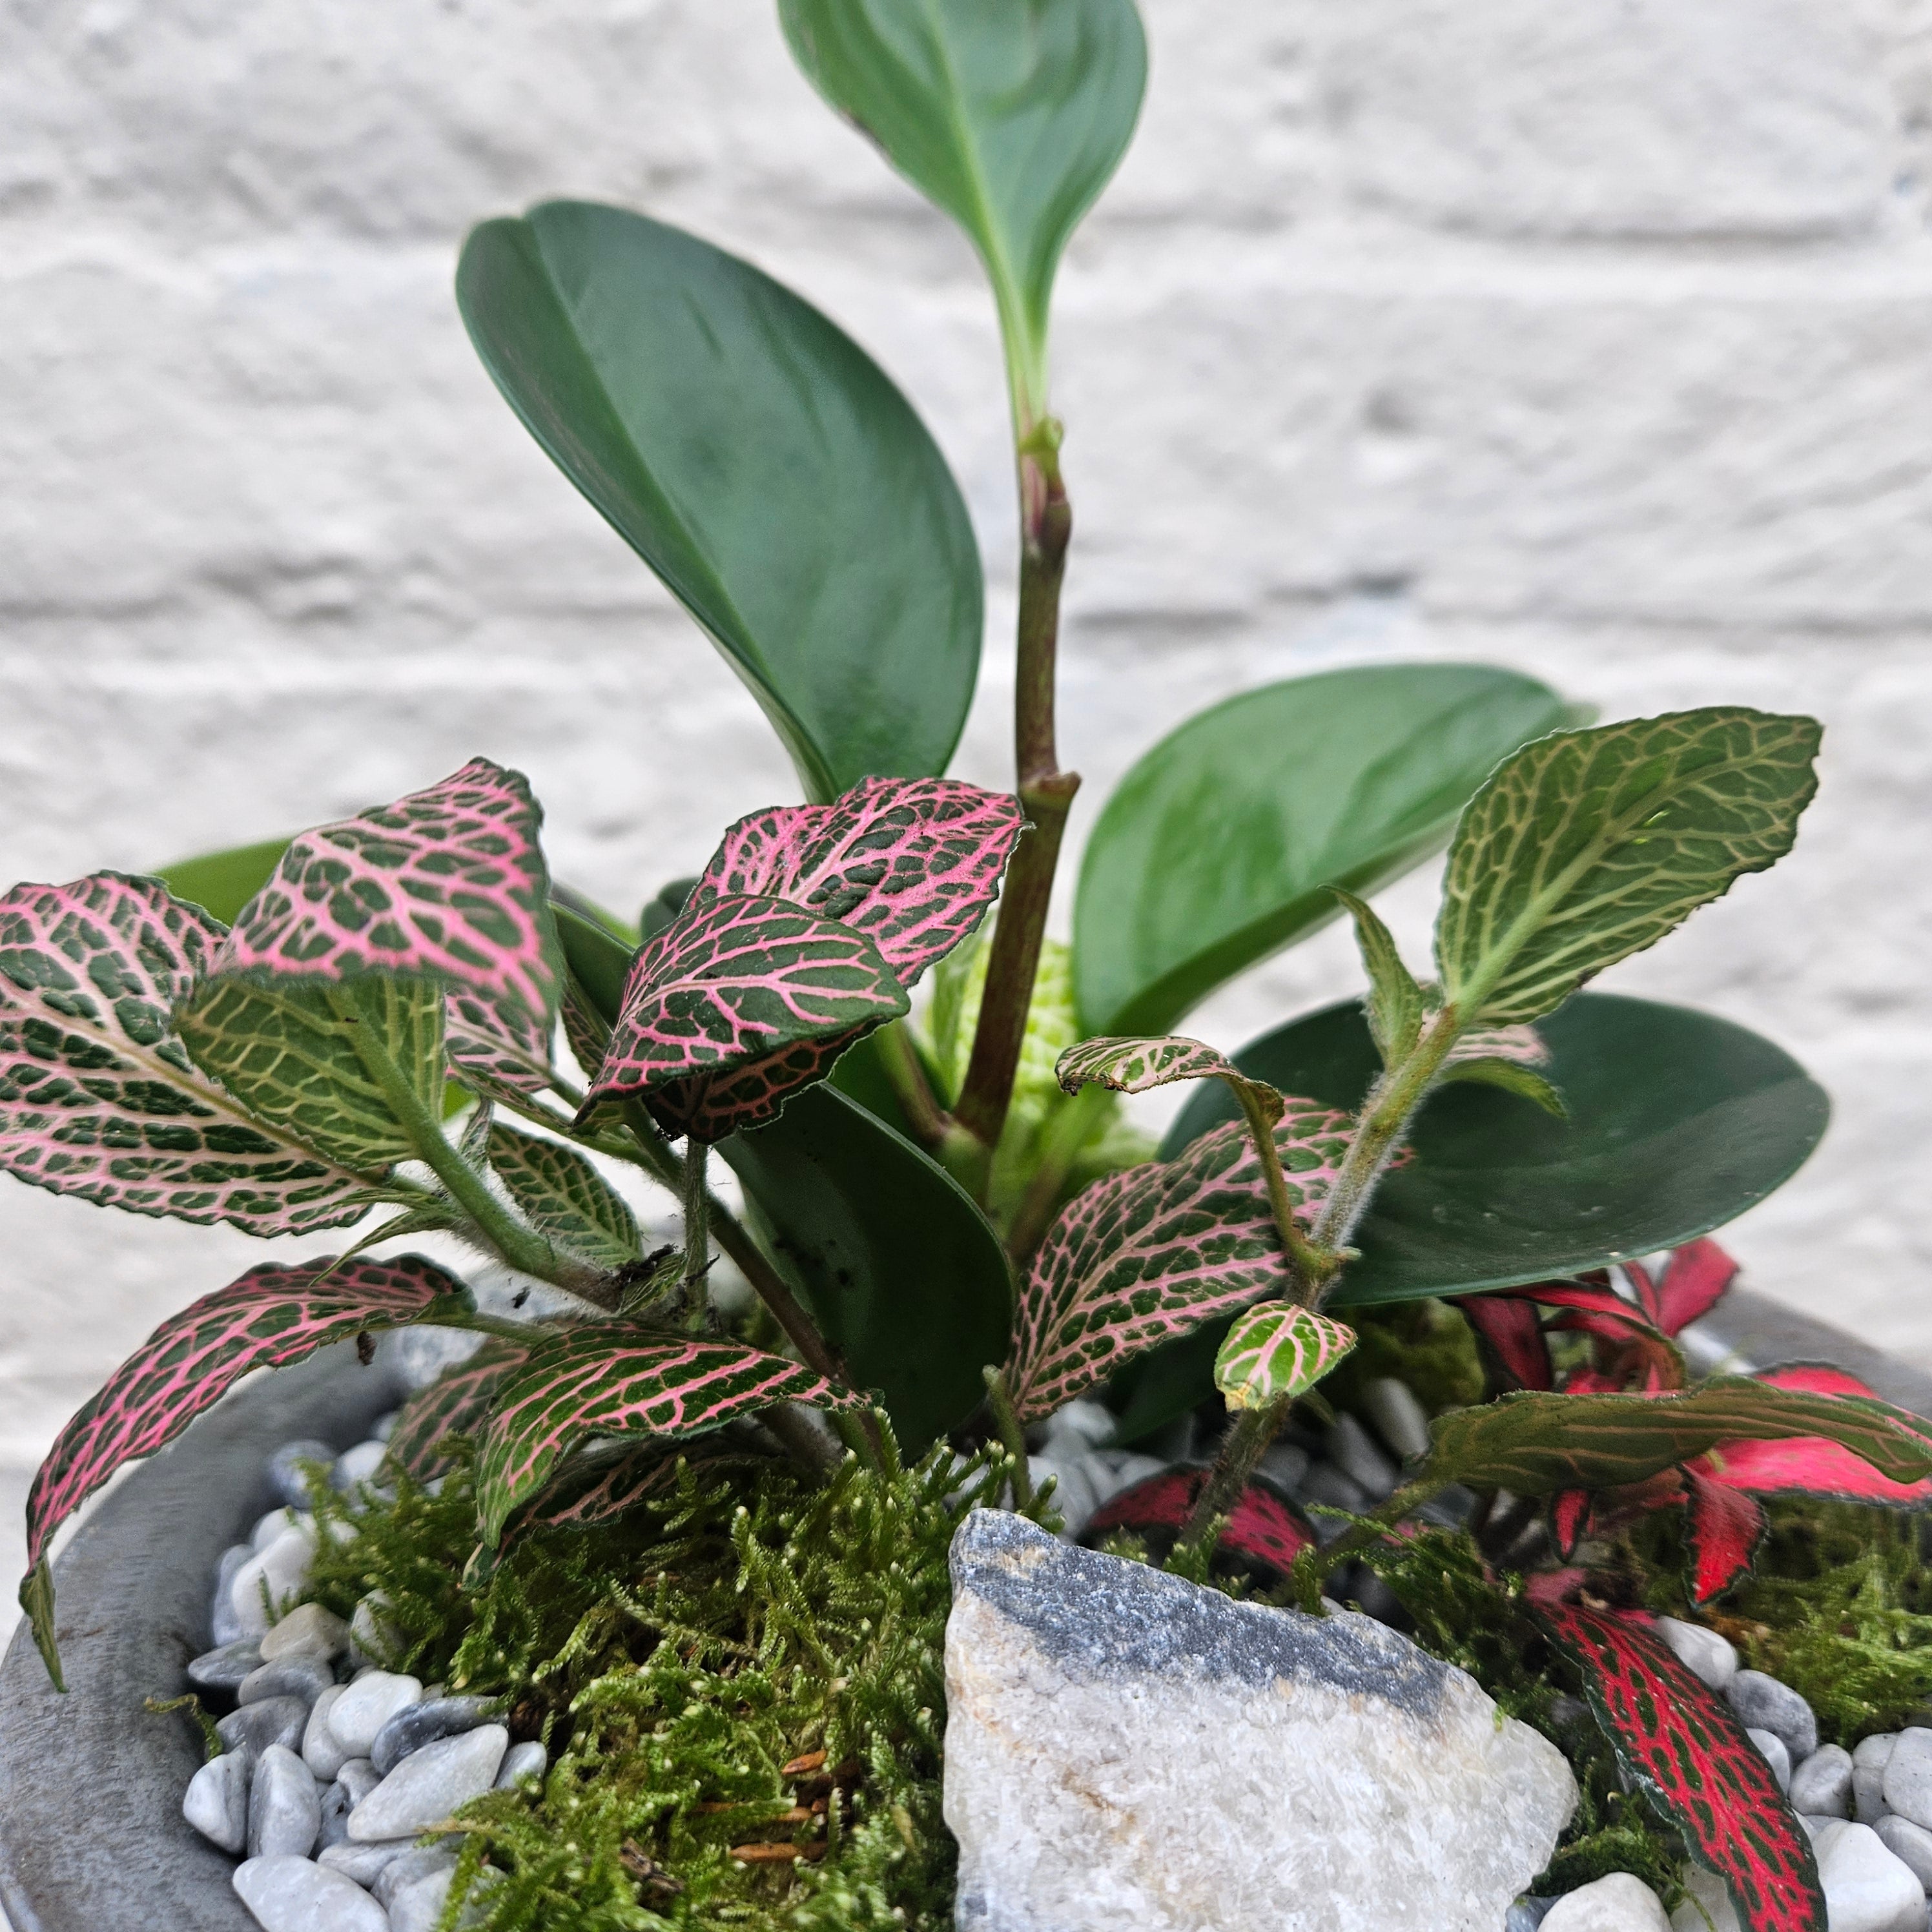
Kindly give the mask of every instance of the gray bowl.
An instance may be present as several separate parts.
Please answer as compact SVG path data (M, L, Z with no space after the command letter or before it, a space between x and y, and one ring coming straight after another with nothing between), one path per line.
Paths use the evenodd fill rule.
M70 1690L64 1698L52 1691L24 1624L0 1666L0 1900L17 1932L251 1932L254 1924L230 1888L234 1861L206 1844L181 1818L182 1796L200 1756L198 1738L185 1717L157 1718L142 1711L146 1698L178 1694L185 1661L207 1647L212 1575L220 1554L273 1504L263 1465L280 1442L307 1436L349 1447L399 1397L400 1382L382 1359L363 1370L345 1348L246 1386L196 1423L173 1447L130 1474L92 1514L56 1565L60 1640ZM1932 1417L1932 1378L1840 1333L1742 1292L1690 1338L1700 1370L1731 1353L1738 1365L1829 1360L1862 1376L1886 1400Z
M283 1442L309 1436L346 1448L400 1397L399 1378L382 1357L365 1370L346 1345L246 1385L196 1421L173 1446L130 1473L88 1517L56 1564L58 1636L69 1691L64 1697L51 1687L24 1622L0 1666L0 1899L16 1932L257 1932L231 1886L235 1861L202 1840L180 1815L184 1786L202 1759L200 1736L187 1714L154 1717L142 1708L146 1698L179 1694L185 1662L208 1647L212 1577L219 1556L274 1504L265 1460Z

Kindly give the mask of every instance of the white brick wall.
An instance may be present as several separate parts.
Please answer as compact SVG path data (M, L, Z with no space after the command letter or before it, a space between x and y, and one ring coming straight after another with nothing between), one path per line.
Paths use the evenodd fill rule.
M1139 145L1064 272L1058 363L1077 514L1064 740L1094 796L1174 718L1243 686L1334 661L1402 652L1508 662L1624 714L1724 698L1817 710L1830 725L1825 788L1797 854L1613 983L1711 1004L1788 1042L1834 1090L1838 1123L1813 1166L1736 1232L1756 1282L1932 1360L1923 1151L1932 1115L1925 829L1932 801L1932 261L1920 170L1932 126L1932 4L1908 0L1148 0L1155 78ZM823 110L788 64L767 0L292 0L246 9L200 0L0 0L0 801L8 878L145 866L392 796L481 750L528 769L548 802L559 871L620 905L699 862L730 816L792 792L788 769L734 680L500 405L466 345L448 290L456 245L470 220L554 193L625 200L735 245L809 293L874 348L924 409L966 483L995 578L994 644L962 770L1000 783L1010 512L1003 410L988 305L965 245ZM244 1240L118 1217L8 1184L0 1193L0 1569L14 1574L24 1483L58 1423L158 1316L262 1253ZM1216 1000L1198 1026L1224 1042L1354 983L1348 944L1334 933ZM1418 881L1390 903L1420 946L1430 892Z

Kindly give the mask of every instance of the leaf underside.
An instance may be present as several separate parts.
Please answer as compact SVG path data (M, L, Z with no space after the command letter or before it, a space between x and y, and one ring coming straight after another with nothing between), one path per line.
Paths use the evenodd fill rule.
M411 1394L402 1404L387 1445L387 1457L418 1482L427 1483L446 1474L454 1465L443 1445L452 1436L476 1436L507 1375L525 1359L526 1349L505 1338L490 1336L468 1358L446 1368L435 1380Z
M1574 1605L1552 1605L1538 1611L1546 1627L1581 1670L1589 1702L1629 1782L1636 1785L1664 1819L1682 1832L1694 1858L1724 1880L1745 1932L1825 1932L1826 1906L1810 1843L1776 1784L1769 1766L1723 1699L1701 1682L1653 1631L1620 1616Z
M1095 1183L1062 1210L1036 1255L1018 1312L1008 1380L1022 1420L1042 1418L1098 1382L1138 1352L1185 1333L1210 1316L1244 1306L1281 1282L1286 1268L1253 1146L1244 1124L1230 1124L1202 1136L1177 1160L1130 1167ZM1353 1131L1352 1116L1292 1100L1274 1134L1291 1193L1299 1206L1311 1210L1325 1197Z
M153 881L106 872L62 886L20 885L0 898L0 1167L37 1186L142 1214L232 1225L257 1235L308 1232L357 1220L368 1208L364 1178L250 1118L191 1063L176 1033L172 1011L211 963L223 928Z

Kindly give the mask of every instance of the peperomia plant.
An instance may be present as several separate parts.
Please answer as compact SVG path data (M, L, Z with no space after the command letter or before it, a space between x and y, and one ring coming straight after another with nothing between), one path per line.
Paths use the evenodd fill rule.
M1069 945L1046 929L1079 779L1058 762L1054 674L1072 517L1048 374L1052 285L1064 248L1126 149L1145 79L1142 30L1130 0L779 0L783 31L811 82L969 235L988 273L1005 352L1020 531L1012 790L946 777L978 671L984 584L964 501L934 441L890 378L830 320L741 260L639 214L568 202L482 224L463 250L457 297L484 365L539 443L676 596L754 692L794 760L805 799L742 820L694 880L640 882L635 926L550 880L526 783L489 760L344 822L133 879L110 872L0 898L0 1163L34 1184L109 1205L276 1236L356 1228L340 1256L255 1269L166 1322L61 1435L31 1493L26 1608L58 1677L50 1540L122 1463L159 1449L244 1374L407 1323L478 1330L478 1351L409 1402L390 1454L427 1480L460 1434L476 1446L478 1574L528 1524L604 1522L663 1480L674 1444L738 1468L838 1454L818 1410L858 1456L998 1432L1026 1491L1025 1429L1076 1397L1103 1397L1125 1443L1218 1399L1232 1416L1210 1460L1168 1472L1100 1521L1165 1524L1197 1570L1218 1546L1319 1586L1449 1484L1551 1504L1563 1567L1535 1580L1550 1633L1593 1671L1600 1714L1756 1928L1822 1924L1810 1853L1756 1759L1586 1559L1622 1526L1669 1504L1690 1510L1700 1599L1749 1561L1757 1494L1807 1486L1901 1503L1928 1493L1932 1436L1856 1384L1788 1372L1692 1383L1671 1338L1714 1297L1706 1250L1690 1246L1655 1287L1636 1258L1694 1242L1778 1186L1823 1131L1822 1095L1778 1049L1715 1018L1580 988L1788 850L1814 784L1815 723L1725 706L1600 726L1530 677L1441 663L1333 670L1244 693L1180 724L1136 762L1087 832ZM1287 1417L1354 1348L1352 1310L1454 1297L1493 1353L1498 1399L1436 1418L1432 1449L1388 1504L1328 1544L1251 1477ZM1368 992L1227 1054L1173 1030L1216 988L1346 912L1358 932ZM1432 973L1419 976L1367 902L1448 844ZM435 1233L551 1291L486 1308L446 1265L372 1249ZM651 1255L616 1177L627 1170L677 1199L683 1247ZM1122 1117L1120 1096L1200 1082L1156 1158ZM1709 1749L1634 1736L1654 1685ZM716 1247L743 1272L758 1305L728 1316L709 1292ZM1553 1367L1540 1308L1598 1350L1589 1367ZM742 1219L713 1195L713 1148L743 1187Z

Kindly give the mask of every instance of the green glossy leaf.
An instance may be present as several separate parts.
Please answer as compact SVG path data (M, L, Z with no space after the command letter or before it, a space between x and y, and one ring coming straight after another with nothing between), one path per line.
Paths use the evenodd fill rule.
M1814 719L1714 707L1552 736L1516 753L1472 799L1453 839L1436 944L1444 998L1472 1024L1536 1020L1604 968L1655 942L1746 872L1766 869L1792 847L1799 816L1816 790L1814 764L1822 730Z
M418 1155L412 1134L357 1050L358 1033L394 1063L415 1106L433 1120L442 1114L444 993L430 981L371 975L337 986L285 980L266 982L238 974L206 980L176 1015L180 1035L192 1058L258 1118L355 1171L369 1174Z
M158 869L156 873L174 897L199 905L225 926L233 926L242 908L266 884L292 842L289 838L276 838L193 857Z
M1436 1418L1427 1474L1479 1487L1505 1487L1520 1494L1546 1494L1569 1488L1604 1489L1634 1484L1726 1442L1823 1438L1850 1449L1894 1481L1912 1482L1932 1474L1932 1446L1922 1422L1881 1402L1780 1388L1747 1376L1715 1378L1689 1391L1659 1395L1519 1393Z
M1340 916L1334 886L1364 896L1441 849L1464 804L1502 759L1521 744L1572 719L1558 695L1534 680L1490 667L1430 664L1342 669L1246 692L1188 721L1142 758L1107 802L1091 835L1082 866L1076 910L1076 987L1084 1032L1148 1035L1171 1031L1185 1012L1232 976Z
M1467 1084L1440 1089L1426 1102L1408 1136L1415 1159L1384 1178L1353 1240L1362 1252L1343 1276L1331 1305L1338 1307L1531 1284L1676 1246L1736 1217L1789 1178L1819 1142L1829 1114L1827 1096L1780 1048L1731 1022L1680 1007L1610 994L1577 995L1538 1028L1552 1054L1546 1070L1569 1104L1568 1120L1555 1119L1513 1095ZM1234 1057L1246 1073L1335 1106L1357 1107L1380 1068L1362 1010L1352 1001L1324 1010L1261 1037ZM1136 1365L1118 1388L1124 1441L1149 1432L1211 1394L1213 1357L1227 1330L1218 1322ZM1162 1150L1169 1157L1234 1112L1218 1088L1203 1088L1174 1122Z
M980 252L992 285L1026 424L1045 412L1046 344L1052 283L1066 242L1118 165L1132 136L1147 77L1145 38L1132 0L780 0L780 16L797 63L827 100L872 137L900 172L962 225Z
M574 1149L496 1122L488 1129L488 1158L490 1166L518 1208L537 1231L606 1269L614 1270L641 1256L640 1232L629 1207L583 1155Z
M1313 1387L1357 1346L1358 1334L1346 1325L1312 1310L1276 1303L1252 1308L1236 1316L1215 1358L1214 1381L1232 1411L1268 1406L1282 1398L1299 1396Z
M904 397L865 352L825 316L750 265L679 230L616 208L560 201L482 225L469 237L458 272L458 298L474 344L500 388L539 443L703 626L756 697L790 752L808 796L826 802L868 774L922 776L943 771L958 740L975 683L981 640L982 586L976 547L962 499L935 444Z
M998 1235L969 1196L934 1162L828 1084L798 1092L774 1124L723 1142L718 1150L741 1178L766 1244L848 1367L855 1386L880 1390L895 1430L911 1454L968 1418L983 1396L982 1367L1005 1360L1012 1308L1012 1277Z

